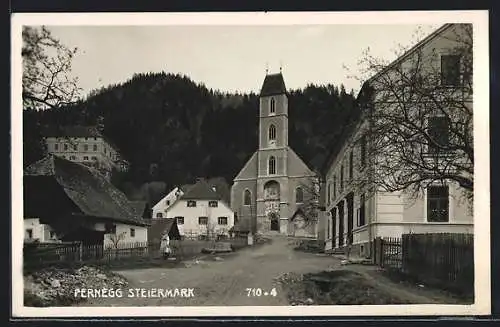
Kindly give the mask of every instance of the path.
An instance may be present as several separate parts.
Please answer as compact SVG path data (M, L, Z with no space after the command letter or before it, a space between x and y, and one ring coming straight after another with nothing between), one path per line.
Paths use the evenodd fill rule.
M222 256L223 260L215 261L188 262L188 267L170 268L155 268L127 270L118 272L130 281L130 285L124 290L124 297L90 299L87 303L80 303L81 306L236 306L260 306L289 305L285 295L275 278L284 273L296 273L300 274L335 269L349 269L361 273L371 282L381 288L400 297L406 298L413 303L450 303L448 299L435 292L401 285L393 283L374 271L376 267L367 267L356 265L340 266L340 259L330 256L294 251L292 244L293 240L283 236L274 236L272 243L253 248L243 249L226 257ZM193 288L194 297L127 297L128 288L160 289ZM248 294L247 288L261 289L262 294ZM276 289L276 296L271 296L272 288Z

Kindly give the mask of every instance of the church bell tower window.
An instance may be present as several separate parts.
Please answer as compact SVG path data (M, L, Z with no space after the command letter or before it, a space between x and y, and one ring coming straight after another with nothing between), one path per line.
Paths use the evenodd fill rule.
M269 159L268 168L268 172L271 176L271 174L276 174L276 160L274 156L271 156Z
M275 114L275 99L273 98L271 98L270 103L270 114Z

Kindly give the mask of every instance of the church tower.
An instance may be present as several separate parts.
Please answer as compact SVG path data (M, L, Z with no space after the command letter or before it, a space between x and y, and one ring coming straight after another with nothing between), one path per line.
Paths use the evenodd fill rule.
M283 75L281 73L266 75L261 90L259 112L259 148L257 153L258 165L257 189L264 192L257 192L257 229L264 230L270 230L286 232L286 223L289 215L288 210L288 169L287 165L288 143L288 100Z
M295 234L292 219L307 199L304 191L313 181L315 175L291 148L288 143L288 98L283 76L281 72L276 74L266 74L259 97L260 102L258 110L259 120L258 147L234 179L233 185L231 189L231 207L238 216L238 225L236 229L262 233L268 232L286 234Z

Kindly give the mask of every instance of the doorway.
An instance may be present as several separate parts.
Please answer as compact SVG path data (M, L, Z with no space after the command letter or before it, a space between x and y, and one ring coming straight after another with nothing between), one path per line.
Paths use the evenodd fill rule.
M270 216L270 230L273 231L279 231L280 229L279 223L279 219L276 213L271 213Z

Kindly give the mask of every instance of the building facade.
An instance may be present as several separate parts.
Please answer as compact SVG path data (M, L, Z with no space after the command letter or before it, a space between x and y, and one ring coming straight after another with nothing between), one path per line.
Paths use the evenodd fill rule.
M187 189L166 211L166 218L175 218L179 232L181 236L189 237L193 236L196 237L229 236L229 231L234 225L235 216L234 212L229 206L205 179L199 179L196 183Z
M370 135L373 122L364 114L350 129L332 155L326 169L325 200L326 213L325 218L325 251L345 250L347 245L351 245L351 253L370 256L370 244L376 237L399 237L408 233L473 233L473 223L472 204L464 195L464 189L453 180L440 178L439 183L433 181L434 176L428 175L429 182L421 193L416 195L401 191L387 192L378 182L361 184L357 181L376 180L371 177L380 175L382 170L381 165L386 159L379 156L371 157L372 142ZM438 73L438 83L442 83L443 77L449 75L450 66L447 62L449 56L462 40L456 40L456 34L467 39L466 26L459 24L447 24L422 41L404 55L368 81L360 93L368 85L373 90L372 99L381 99L381 88L376 85L381 79L389 80L390 67L402 67L413 62L418 53L419 58L435 57L437 60L423 62L420 72L428 74ZM421 120L426 122L425 130L428 135L448 135L448 129L435 131L430 123L435 116L435 112L429 111ZM437 162L442 158L429 152L430 147L421 147L419 155ZM376 112L391 104L386 100L373 102L372 112ZM455 85L446 85L446 89L453 93L455 88L465 88L461 80ZM460 98L461 106L472 108L472 100L468 98ZM453 68L461 72L460 59ZM400 175L398 171L393 171L387 178ZM403 101L401 105L408 105L412 113L413 107ZM442 84L436 87L445 88Z
M313 191L317 182L316 175L288 145L288 99L283 74L276 74L266 75L260 94L259 121L259 148L250 158L235 178L231 191L231 206L238 216L238 222L243 228L253 232L259 232L275 231L285 234L290 234L290 220L300 206L317 199L317 195Z
M77 162L96 168L109 179L113 170L124 171L128 170L128 162L122 158L116 147L106 138L102 134L96 127L88 126L68 126L57 130L46 131L45 136L48 153L56 155L70 161Z

